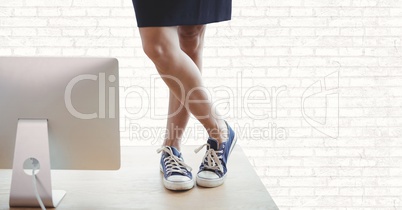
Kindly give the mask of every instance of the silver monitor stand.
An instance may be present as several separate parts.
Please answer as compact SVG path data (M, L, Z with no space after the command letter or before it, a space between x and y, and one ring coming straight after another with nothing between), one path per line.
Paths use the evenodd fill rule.
M38 161L40 167L39 172L35 175L37 180L36 185L37 191L46 207L57 207L61 200L65 196L66 192L61 190L52 190L51 179L51 174L48 129L48 119L19 119L17 129L15 149L14 156L12 174L12 179L10 195L10 206L13 207L40 206L35 195L35 187L33 184L33 174L27 174L24 170L24 163L32 158Z

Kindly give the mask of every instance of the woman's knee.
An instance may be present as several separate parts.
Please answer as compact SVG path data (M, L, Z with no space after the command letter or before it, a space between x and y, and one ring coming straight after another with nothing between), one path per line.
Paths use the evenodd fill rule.
M205 25L196 25L192 26L180 26L178 29L178 31L180 38L185 39L195 39L201 36L205 30Z
M200 49L201 44L202 46L203 37L205 29L205 25L198 25L194 26L180 26L178 31L180 42L181 48L188 54L192 54L197 53Z
M174 42L175 38L175 34L177 36L172 28L140 28L140 33L142 41L143 50L148 57L153 61L157 61L172 54L172 51L176 50L178 44Z
M146 55L153 61L158 60L163 57L166 53L166 49L163 48L165 48L163 45L154 43L143 43L143 50Z

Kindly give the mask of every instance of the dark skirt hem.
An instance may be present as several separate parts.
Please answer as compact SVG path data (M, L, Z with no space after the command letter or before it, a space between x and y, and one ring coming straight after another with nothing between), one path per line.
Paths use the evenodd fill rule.
M151 23L140 25L142 24L137 23L137 27L141 28L146 27L164 27L181 26L198 25L204 25L214 23L222 22L231 20L231 18L224 18L226 19L216 20L218 19L206 21L192 22L184 21L177 23Z
M135 12L138 27L158 27L169 26L192 25L201 25L230 20L232 11L232 0L133 0L133 4Z

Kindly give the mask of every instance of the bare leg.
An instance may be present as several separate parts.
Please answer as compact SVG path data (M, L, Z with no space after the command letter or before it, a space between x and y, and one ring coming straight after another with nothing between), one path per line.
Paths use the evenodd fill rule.
M200 121L205 128L209 136L221 142L225 141L227 130L224 122L213 108L211 101L210 101L203 85L199 69L192 59L181 49L177 27L145 27L140 29L140 33L142 40L144 50L147 55L154 63L159 73L171 92L180 102L189 111Z
M180 150L182 136L187 125L190 116L188 111L180 102L170 90L169 97L169 101L168 118L166 128L166 136L163 145L172 146ZM206 25L197 25L195 26L179 26L178 29L179 40L181 49L189 56L196 65L202 74L202 57L203 43Z

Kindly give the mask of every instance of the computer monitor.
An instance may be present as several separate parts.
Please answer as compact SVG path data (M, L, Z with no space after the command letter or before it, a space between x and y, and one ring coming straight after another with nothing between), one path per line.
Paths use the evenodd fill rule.
M61 192L52 194L50 176L50 169L93 170L116 170L120 168L119 98L118 60L113 58L77 57L0 57L0 169L13 169L10 197L10 206L38 206L38 201L32 193L32 186L31 179L22 172L27 160L39 161L40 167L37 177L40 183L38 191L46 206L55 207L65 194Z

